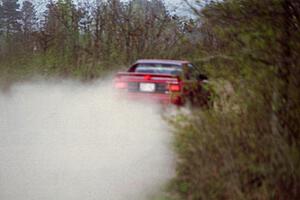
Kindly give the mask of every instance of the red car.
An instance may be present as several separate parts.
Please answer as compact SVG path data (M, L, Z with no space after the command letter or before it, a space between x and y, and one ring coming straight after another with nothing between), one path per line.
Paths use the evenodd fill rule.
M177 60L168 60L146 59L136 61L126 72L120 72L116 75L114 84L116 89L125 92L130 99L142 99L154 101L166 104L184 105L188 101L195 103L206 103L208 100L208 93L206 93L204 99L202 94L204 90L203 85L206 81L207 77L201 74L198 69L193 66L189 61Z

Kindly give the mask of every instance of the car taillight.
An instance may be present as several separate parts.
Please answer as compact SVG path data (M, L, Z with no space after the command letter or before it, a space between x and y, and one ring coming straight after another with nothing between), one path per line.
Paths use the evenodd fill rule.
M168 87L169 91L175 92L180 91L181 88L179 84L170 84Z
M152 77L150 75L146 75L145 77L144 75L144 80L148 80L146 81L151 80Z
M115 84L115 88L120 89L126 89L127 87L127 83L125 82L116 81Z

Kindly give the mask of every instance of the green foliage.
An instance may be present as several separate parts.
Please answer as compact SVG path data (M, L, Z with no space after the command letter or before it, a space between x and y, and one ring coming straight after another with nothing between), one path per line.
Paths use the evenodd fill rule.
M175 127L176 139L175 147L178 154L177 169L177 177L175 180L174 189L180 193L183 199L293 199L297 199L299 194L298 190L300 177L298 170L300 166L299 148L295 145L289 145L285 138L273 131L269 120L271 115L264 106L256 108L258 112L254 112L252 107L246 109L242 112L237 112L233 109L223 112L213 111L200 111L191 116L184 116L171 121Z
M182 54L181 49L189 45L185 36L185 30L184 26L185 20L171 15L161 0L123 1L118 0L110 1L96 1L77 4L72 0L49 1L45 11L36 15L36 10L33 4L28 1L24 1L20 10L17 1L3 1L3 5L0 6L0 22L6 22L6 24L0 23L0 31L8 30L9 34L0 36L0 66L5 67L14 68L14 70L8 69L5 71L10 72L17 71L21 73L27 70L20 70L19 63L25 63L32 66L32 74L43 72L42 74L57 74L65 76L88 78L95 78L108 71L114 70L116 66L124 66L140 57L149 58L157 57L162 58L177 58ZM37 64L35 60L39 60L42 64ZM39 15L39 19L35 18Z
M199 31L203 37L198 41L198 49L193 57L198 65L209 74L215 89L214 107L207 111L196 111L191 115L180 115L175 120L171 120L176 136L175 148L178 155L177 168L177 176L174 182L174 190L184 199L288 199L295 200L300 198L300 155L300 104L299 79L300 75L299 66L300 38L299 3L287 0L273 0L263 1L235 0L208 3L201 11L195 10L201 22Z

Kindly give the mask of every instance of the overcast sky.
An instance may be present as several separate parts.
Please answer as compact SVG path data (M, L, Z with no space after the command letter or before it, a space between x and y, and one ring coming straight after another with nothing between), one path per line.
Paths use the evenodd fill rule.
M171 11L176 10L178 14L183 14L181 13L187 14L189 13L188 9L186 5L183 1L184 0L164 0L167 6ZM45 7L45 6L48 1L49 0L29 0L35 4L38 11L42 11ZM87 1L85 0L74 0L77 1ZM20 0L18 1L22 2L25 0Z

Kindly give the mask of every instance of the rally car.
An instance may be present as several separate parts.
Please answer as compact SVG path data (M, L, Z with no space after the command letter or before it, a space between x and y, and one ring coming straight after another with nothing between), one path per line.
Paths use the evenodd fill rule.
M128 98L133 99L140 99L153 101L168 104L183 105L188 102L199 105L206 105L209 100L209 92L204 88L207 81L207 77L201 73L201 71L188 61L182 60L168 60L146 59L141 60L137 60L126 72L120 72L115 76L114 85L116 89L125 93Z

